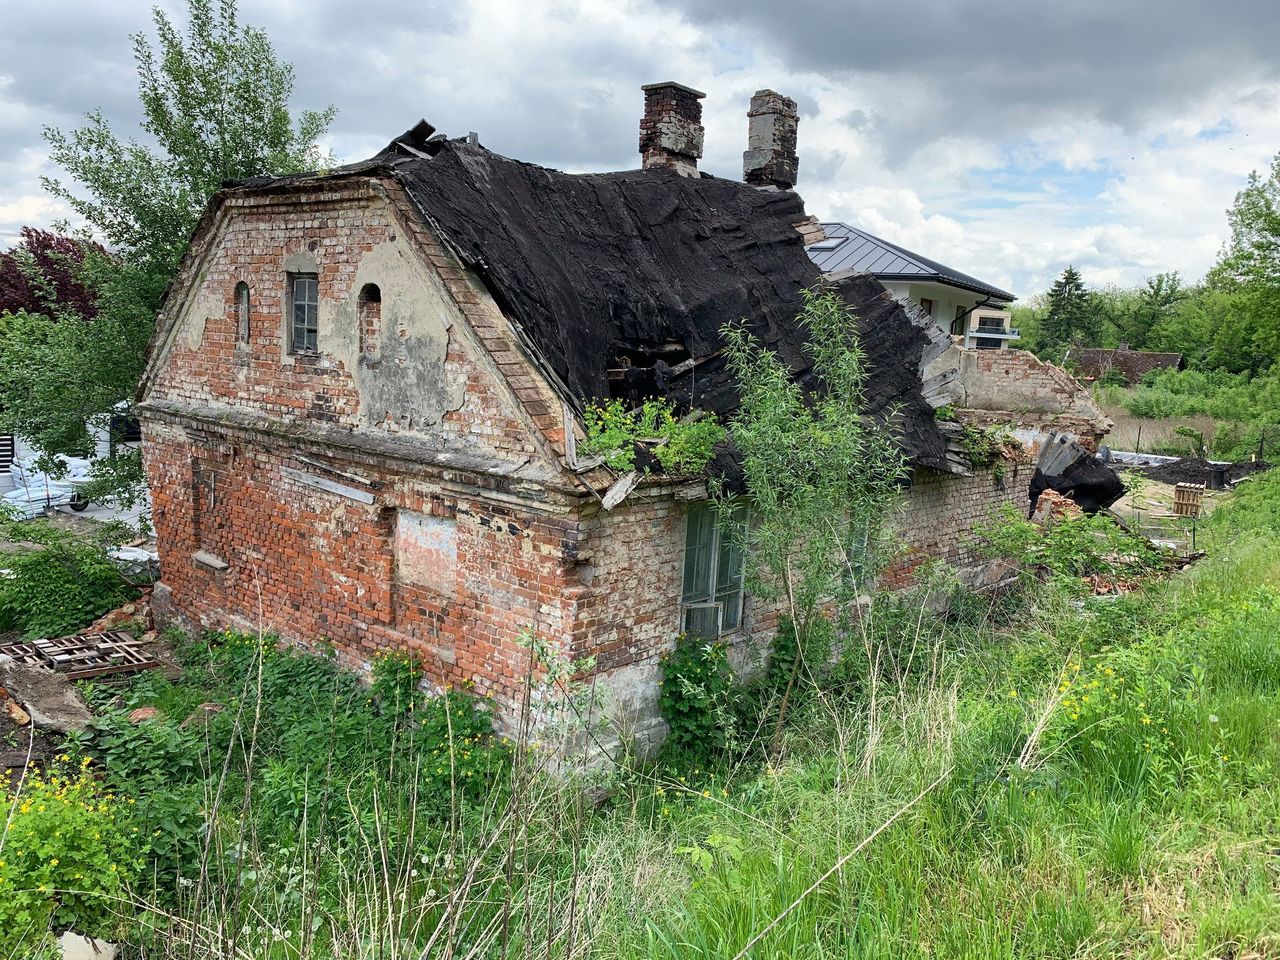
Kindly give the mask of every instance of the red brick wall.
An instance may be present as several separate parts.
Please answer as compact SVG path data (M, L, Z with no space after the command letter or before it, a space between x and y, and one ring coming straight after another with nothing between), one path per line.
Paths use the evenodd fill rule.
M154 497L154 520L162 555L164 595L173 616L193 627L263 629L295 642L333 644L353 665L365 667L378 650L409 649L421 654L436 685L473 682L478 690L517 703L528 664L526 652L514 642L522 630L533 629L552 641L569 637L574 611L571 546L575 538L572 521L511 507L498 507L481 491L465 493L437 480L360 467L377 493L371 505L315 488L284 474L286 468L320 478L325 474L296 459L295 451L243 436L205 437L151 417L144 422L146 459ZM398 571L397 525L405 515L431 518L450 532L454 557ZM226 570L212 570L192 558L201 548L226 563ZM197 485L192 463L203 464L203 477L216 476L216 486Z
M530 658L516 638L529 628L575 657L592 656L612 689L613 713L641 735L657 733L657 662L679 631L686 506L672 489L643 489L606 514L592 495L569 488L554 455L563 431L554 397L522 355L496 307L405 207L405 197L365 183L304 196L231 198L203 259L187 265L143 406L145 456L164 571L156 605L192 626L270 630L291 641L332 643L352 663L365 666L379 649L419 651L436 685L467 682L497 697L509 722L520 700ZM903 538L911 549L889 578L901 584L925 555L966 563L970 533L1001 500L1024 504L1030 468L1009 466L1001 488L990 471L969 480L917 471L904 519ZM437 422L425 424L365 408L381 388L369 368L371 316L363 337L356 296L367 281L381 286L378 328L401 339L447 329L437 374L457 402ZM301 254L315 259L324 307L319 357L289 358L283 345L286 261ZM777 628L777 611L747 598L734 659L748 663ZM251 286L251 338L237 345L235 285L243 280ZM385 440L390 431L413 447L404 457L371 453L370 438Z
M1001 460L997 465L976 471L970 478L921 469L915 470L902 512L898 521L903 551L885 574L885 584L892 589L909 583L913 571L926 560L936 557L952 567L962 568L981 559L974 547L975 538L989 519L1004 506L1011 504L1025 515L1034 467L1030 462L1011 462Z

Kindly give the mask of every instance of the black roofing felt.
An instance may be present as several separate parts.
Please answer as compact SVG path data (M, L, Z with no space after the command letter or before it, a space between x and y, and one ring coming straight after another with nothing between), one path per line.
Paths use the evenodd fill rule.
M804 331L796 321L803 289L823 282L793 225L806 217L799 195L712 177L688 178L663 170L567 174L502 157L473 142L437 139L413 144L407 156L394 144L372 161L334 172L339 176L387 171L402 183L431 226L482 281L523 336L531 353L551 371L576 406L610 397L610 371L632 362L623 389L636 396L665 395L680 405L729 414L739 405L734 382L722 355L719 331L725 323L744 319L764 345L777 352L804 385L812 381ZM918 368L929 337L874 278L856 276L833 285L859 316L870 369L867 398L874 413L896 410L906 454L916 464L944 468L946 443L921 392Z
M820 244L809 248L809 255L822 272L849 270L871 273L880 278L938 282L1004 301L1012 301L1017 298L1009 292L845 223L823 223L823 228L830 240L842 242Z
M573 175L511 160L471 143L451 140L431 157L398 164L394 174L466 264L482 276L499 302L577 401L584 403L610 396L609 372L623 355L633 358L640 393L661 393L682 404L727 415L738 403L734 381L721 355L720 328L743 318L765 346L777 352L805 385L812 379L805 334L797 322L802 290L822 281L793 225L805 217L802 199L793 192L760 189L714 177L688 178L663 170ZM907 454L919 465L942 467L947 444L920 392L919 360L929 338L872 277L841 280L834 288L859 315L870 368L867 394L872 413L896 410ZM669 362L686 355L696 363L677 375Z

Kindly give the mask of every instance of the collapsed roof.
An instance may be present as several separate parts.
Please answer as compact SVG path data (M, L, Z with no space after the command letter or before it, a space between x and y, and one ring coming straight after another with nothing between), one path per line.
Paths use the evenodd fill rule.
M1130 350L1127 344L1122 344L1117 348L1085 348L1070 352L1066 360L1073 360L1082 375L1092 378L1100 377L1111 371L1119 373L1128 385L1134 385L1140 382L1147 373L1162 369L1180 370L1186 367L1182 353Z
M397 155L396 143L381 155L434 228L484 283L576 406L611 396L665 396L679 405L729 414L738 406L736 387L721 350L720 328L742 319L764 346L776 352L805 387L814 385L805 332L795 319L802 306L801 291L825 281L807 255L795 225L806 218L803 203L795 192L764 189L706 175L686 178L663 168L600 174L567 174L502 157L470 141L431 142L432 155ZM946 442L922 393L920 372L935 341L931 327L909 313L872 277L852 276L826 281L858 315L869 362L868 405L872 414L895 413L906 453L918 465L946 469Z
M786 363L803 387L815 385L806 334L796 319L802 305L802 290L823 284L836 292L857 314L868 361L867 402L871 415L894 415L905 454L916 465L948 470L947 441L922 390L921 370L941 350L935 326L897 303L873 277L825 277L810 260L795 225L806 219L802 199L792 191L756 187L704 174L690 178L662 168L598 174L568 174L503 157L470 140L444 139L424 120L370 160L330 172L327 177L388 175L402 184L428 224L486 286L565 401L577 408L614 396L632 400L661 395L682 409L697 408L728 416L738 405L736 385L722 353L720 329L738 320ZM297 186L306 176L244 180L237 185L261 191Z

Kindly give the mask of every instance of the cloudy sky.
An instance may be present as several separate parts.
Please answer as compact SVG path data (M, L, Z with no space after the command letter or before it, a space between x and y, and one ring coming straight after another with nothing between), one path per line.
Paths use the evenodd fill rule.
M764 86L792 95L801 104L799 188L811 213L852 223L1026 296L1045 288L1069 261L1092 283L1130 283L1171 268L1194 280L1205 272L1226 236L1225 210L1250 170L1265 167L1280 148L1280 4L1271 0L652 0L564 3L527 0L241 0L241 20L262 26L296 69L295 108L335 106L340 110L327 144L342 161L364 158L423 116L451 136L476 130L485 146L510 156L573 171L634 168L642 83L674 79L705 91L706 171L740 177L749 95ZM136 79L128 34L150 28L150 0L0 0L0 248L25 224L46 225L68 213L40 190L39 176L51 173L41 138L42 126L72 127L87 110L101 108L120 132L137 126ZM160 0L160 6L180 15L181 2Z

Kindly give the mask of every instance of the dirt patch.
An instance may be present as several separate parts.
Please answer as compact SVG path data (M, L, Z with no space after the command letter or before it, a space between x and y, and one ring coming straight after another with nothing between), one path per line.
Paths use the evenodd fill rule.
M83 730L92 717L79 691L66 676L42 666L19 662L9 657L0 657L0 686L5 689L7 698L16 702L27 712L35 725L64 733Z
M1168 484L1186 483L1201 484L1208 484L1210 465L1209 461L1199 458L1183 458L1171 463L1135 468L1137 472L1151 479ZM1233 484L1252 474L1270 469L1271 465L1264 461L1246 461L1229 465L1226 472L1227 481Z
M7 710L0 709L0 779L0 787L13 786L29 762L36 764L46 763L55 757L63 738L56 732L36 727L29 722L21 726L11 718Z

